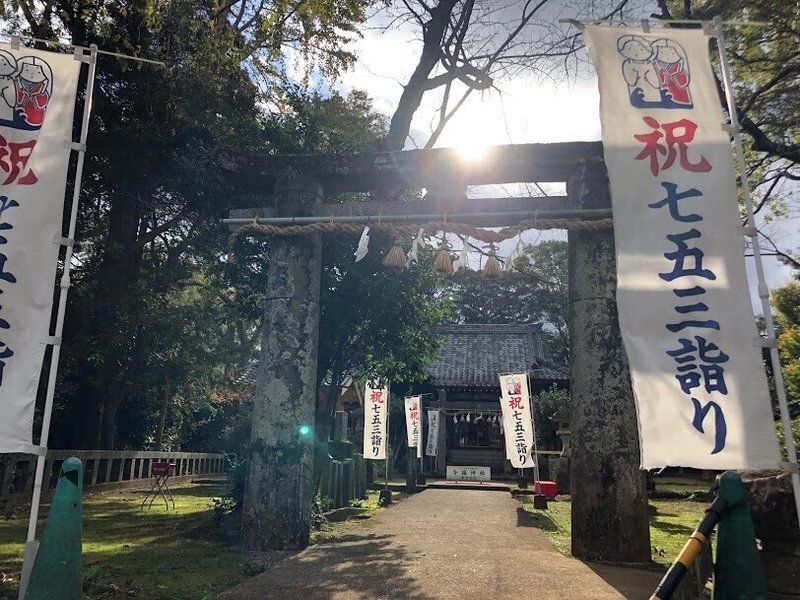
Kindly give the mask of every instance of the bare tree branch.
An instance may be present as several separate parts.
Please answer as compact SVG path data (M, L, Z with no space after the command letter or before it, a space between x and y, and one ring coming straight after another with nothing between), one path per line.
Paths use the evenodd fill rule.
M445 113L446 105L443 100L442 110L440 110L440 118L436 126L425 145L424 148L429 149L433 147L443 132L447 124L453 116L454 116L474 90L474 88L468 87L462 96L456 104L450 111Z
M792 255L779 249L777 245L764 231L759 229L758 234L759 232L760 237L764 238L770 245L774 254L778 257L780 261L796 270L800 270L800 261Z

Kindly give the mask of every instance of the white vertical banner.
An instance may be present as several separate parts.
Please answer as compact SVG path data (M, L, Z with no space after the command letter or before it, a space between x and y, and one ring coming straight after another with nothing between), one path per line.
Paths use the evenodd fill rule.
M440 414L439 410L428 410L428 434L425 455L428 456L437 456L438 452L438 444L440 421Z
M384 386L378 383L366 383L365 396L363 455L365 459L382 460L386 458L386 451L388 439L387 422L389 395L389 386Z
M418 425L419 431L417 442L416 451L416 455L418 459L423 458L424 447L423 438L423 431L421 417ZM420 418L421 416L421 406L420 408Z
M54 283L62 231L62 221L77 85L81 63L73 55L39 51L23 47L16 49L0 42L0 294L0 448L0 452L35 452L32 440L35 399L44 357L52 309Z
M709 37L701 30L658 29L647 34L627 28L585 26L584 37L599 78L603 145L612 198L618 273L617 301L622 335L630 366L639 424L642 469L681 466L709 469L753 469L778 466L778 453L770 403L747 284L735 178L729 135L723 127L722 110L709 56Z
M502 396L500 401L502 413L506 456L514 468L530 468L535 467L532 416L527 381L527 373L499 375Z
M421 396L405 397L405 410L407 433L407 445L411 448L418 448L419 444L420 432Z

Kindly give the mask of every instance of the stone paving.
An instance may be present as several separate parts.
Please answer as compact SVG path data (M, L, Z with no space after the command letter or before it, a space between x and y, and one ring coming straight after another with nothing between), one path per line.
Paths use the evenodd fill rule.
M313 546L219 596L219 600L418 600L451 599L612 600L649 598L660 578L658 573L633 569L587 564L559 553L540 530L532 525L524 510L508 493L482 491L429 489L397 504L368 520L348 525L342 535L331 541Z

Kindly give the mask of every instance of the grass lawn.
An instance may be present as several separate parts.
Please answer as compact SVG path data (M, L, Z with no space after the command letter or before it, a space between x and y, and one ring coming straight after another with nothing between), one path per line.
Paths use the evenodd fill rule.
M257 561L250 562L235 547L237 531L226 533L214 515L212 499L223 494L223 484L188 484L172 489L177 510L165 511L163 503L154 502L152 509L139 510L143 495L142 491L121 491L88 495L84 498L83 541L84 599L92 600L205 600L262 571L264 567ZM15 600L27 526L27 510L10 518L0 517L0 600ZM368 518L380 510L377 492L369 492L368 499L356 502L355 506L328 512L329 520L320 531L312 533L312 543L321 542L336 536L344 527L344 520ZM405 495L394 493L395 502Z
M680 500L651 500L650 532L653 562L662 567L668 567L683 547L688 537L693 531L702 518L707 504ZM555 546L564 553L570 553L571 502L565 500L551 501L547 510L535 510L527 497L521 497L524 509L530 513L535 524L542 529Z
M139 510L143 492L123 491L89 495L84 498L84 525L83 538L85 599L105 599L202 600L238 583L252 574L251 568L233 548L223 530L214 518L211 498L222 493L219 485L198 484L173 489L177 510L166 512L163 505L153 504L153 509ZM0 521L0 571L4 574L0 583L0 598L15 598L27 525L27 511L12 519Z
M657 492L672 492L686 495L687 497L696 493L706 493L714 484L714 478L704 478L697 476L686 476L675 475L671 476L656 476L655 483Z

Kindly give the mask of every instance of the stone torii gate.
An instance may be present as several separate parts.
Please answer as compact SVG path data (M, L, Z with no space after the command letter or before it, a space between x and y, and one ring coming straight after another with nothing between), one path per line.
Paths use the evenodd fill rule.
M451 220L489 227L513 226L524 218L591 217L609 215L610 198L600 142L494 146L481 161L466 161L451 149L418 150L360 155L226 156L223 167L242 185L264 194L266 207L231 211L230 217L250 221L256 218L284 218L287 225L299 217L323 216L330 219L374 215L399 220L408 215L450 216ZM638 433L627 359L622 344L615 301L616 273L613 229L568 231L569 255L570 379L572 437L572 554L581 559L627 562L649 562L650 550L645 476L639 469ZM252 549L303 548L308 542L312 487L313 441L298 433L298 424L313 422L315 408L321 255L320 234L296 236L274 236L270 243L262 357L253 415L251 469L246 488L242 527L245 544ZM466 199L465 186L519 182L566 182L566 196L489 199ZM346 192L397 192L410 188L427 188L428 194L424 200L339 203L325 203L325 195Z

